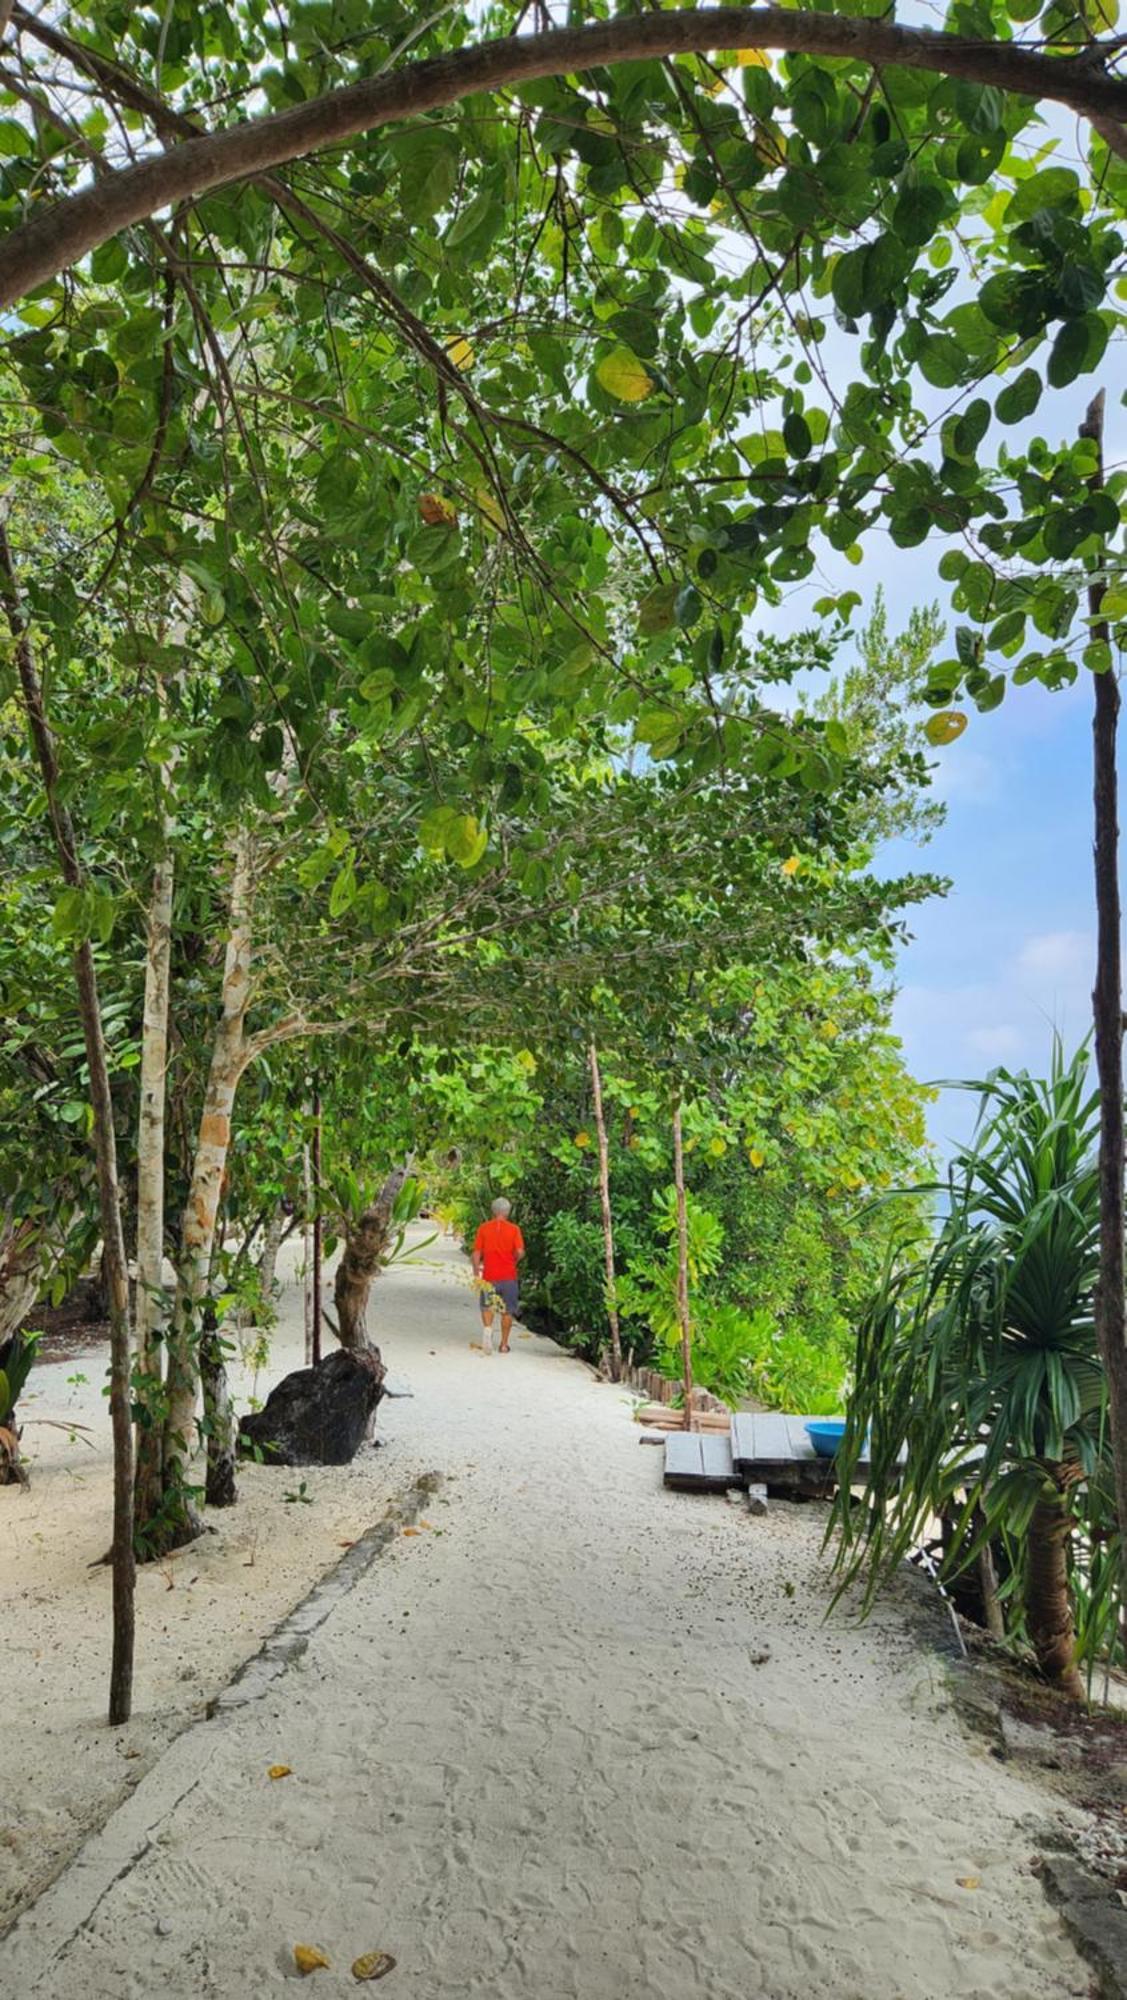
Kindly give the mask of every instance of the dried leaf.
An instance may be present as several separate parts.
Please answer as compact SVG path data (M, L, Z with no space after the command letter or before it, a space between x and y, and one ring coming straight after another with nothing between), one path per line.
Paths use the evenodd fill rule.
M980 1886L980 1882L981 1878L977 1876L966 1876L968 1877L956 1878L957 1886L967 1890L977 1890Z
M292 1774L292 1767L285 1764L277 1764L270 1767L267 1772L268 1778L275 1781Z
M420 1531L417 1527L407 1527L402 1530L402 1534L407 1537L417 1536Z
M471 343L463 337L454 340L448 345L446 350L448 358L460 371L465 372L473 367L475 358Z
M382 1978L395 1969L397 1960L387 1952L373 1951L360 1956L352 1965L352 1975L358 1981L374 1981Z
M330 1969L331 1961L319 1948L297 1943L293 1950L295 1964L299 1973L305 1976L319 1969Z
M419 514L424 524L433 527L455 525L458 518L457 510L453 503L442 496L432 493L425 493L420 496L418 503Z
M480 513L492 528L502 532L506 525L506 519L503 507L493 492L482 486L475 490L475 499Z

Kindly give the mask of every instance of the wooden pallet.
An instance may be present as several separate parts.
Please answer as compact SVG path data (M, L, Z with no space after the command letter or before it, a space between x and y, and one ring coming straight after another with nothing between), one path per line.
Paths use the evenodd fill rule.
M689 1490L722 1491L744 1483L734 1466L730 1439L727 1435L681 1431L668 1434L665 1441L664 1483L667 1487Z

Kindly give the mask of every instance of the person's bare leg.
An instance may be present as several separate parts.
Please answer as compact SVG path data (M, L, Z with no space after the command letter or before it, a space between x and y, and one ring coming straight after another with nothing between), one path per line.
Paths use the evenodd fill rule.
M501 1321L501 1333L500 1352L509 1352L509 1342L512 1324L512 1315L503 1311Z
M491 1353L492 1346L493 1311L492 1308L482 1313L483 1343L483 1348L486 1353Z

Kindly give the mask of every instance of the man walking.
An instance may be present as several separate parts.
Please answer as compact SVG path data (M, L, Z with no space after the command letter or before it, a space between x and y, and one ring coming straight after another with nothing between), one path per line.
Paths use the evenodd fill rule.
M474 1277L479 1282L484 1352L492 1352L492 1331L494 1310L499 1304L501 1311L500 1353L508 1353L512 1323L519 1311L518 1267L526 1251L520 1228L509 1220L512 1205L503 1197L492 1202L492 1219L480 1225L476 1234L472 1256Z

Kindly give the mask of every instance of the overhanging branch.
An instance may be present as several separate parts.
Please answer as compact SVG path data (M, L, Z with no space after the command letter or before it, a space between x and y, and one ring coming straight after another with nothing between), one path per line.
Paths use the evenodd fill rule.
M405 66L393 73L351 84L284 112L188 140L73 195L11 232L0 250L0 306L8 306L123 230L171 205L336 145L362 132L414 117L473 95L532 80L626 62L720 48L753 47L931 71L1063 106L1093 122L1108 144L1127 158L1127 84L1102 70L1098 43L1074 57L877 21L762 7L653 13L531 35L502 38Z

